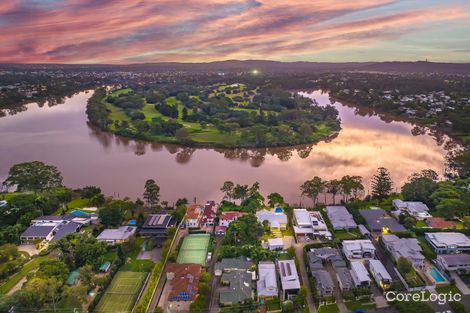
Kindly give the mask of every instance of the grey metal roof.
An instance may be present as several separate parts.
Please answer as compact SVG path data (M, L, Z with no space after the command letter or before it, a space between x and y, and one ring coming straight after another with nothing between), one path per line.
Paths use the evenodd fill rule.
M224 258L220 261L215 264L215 270L219 270L223 271L225 269L229 269L248 270L251 268L252 264L251 262L246 260L247 259L243 257L240 257L236 258Z
M252 282L252 277L251 273L245 272L227 272L222 274L222 282L228 282L229 286L227 290L222 289L220 292L220 303L234 304L235 303L241 303L248 299L252 298L253 285Z
M438 255L437 257L438 259L442 259L448 266L460 266L466 264L470 264L470 255L466 254L448 254L446 255Z
M349 269L345 267L341 267L343 268L339 268L335 269L337 275L338 281L340 281L344 289L350 289L354 287L353 280Z
M380 209L372 209L370 210L360 210L360 214L363 216L371 231L381 231L382 228L385 227L389 228L392 232L398 232L407 230L396 220L387 214L384 210Z
M334 229L347 229L356 228L357 226L356 222L354 221L353 217L348 211L346 207L342 206L327 206L326 208L328 217Z
M322 293L331 293L334 289L334 284L332 279L329 273L325 270L319 270L312 272L312 275L315 279L317 287Z
M83 224L72 222L69 223L60 225L56 228L54 238L53 236L52 241L57 241L69 234L77 232L81 227L82 225Z
M21 237L46 237L54 230L55 226L56 225L52 226L30 226L22 233Z

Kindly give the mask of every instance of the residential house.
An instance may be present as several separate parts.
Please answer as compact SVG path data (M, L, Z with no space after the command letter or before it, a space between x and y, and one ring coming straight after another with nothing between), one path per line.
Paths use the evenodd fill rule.
M220 261L215 264L214 270L215 276L221 276L223 272L232 272L239 271L246 272L250 270L253 264L244 257L239 257L237 258L224 258Z
M188 312L190 304L195 300L198 294L199 279L201 275L202 269L201 265L197 264L186 264L168 263L166 271L166 278L169 283L170 289L164 310L169 313L184 312Z
M405 227L400 224L396 219L388 215L384 210L380 209L372 209L368 210L360 210L360 213L364 218L371 232L380 232L384 233L406 231Z
M296 236L305 236L309 235L316 236L323 236L329 239L333 238L330 232L329 232L326 224L320 212L318 211L308 211L305 209L294 209L294 231Z
M335 269L336 275L338 282L338 286L341 291L348 291L353 290L355 286L349 269L345 267L340 267Z
M282 230L286 230L287 228L287 217L285 213L281 210L281 211L276 210L278 211L273 210L271 211L264 209L263 210L257 211L256 214L258 220L262 225L264 221L267 221L272 229Z
M292 299L296 295L297 295L300 289L300 283L299 278L294 260L278 260L277 263L281 284L281 300L283 301Z
M354 259L371 259L375 258L375 253L376 249L370 239L361 239L359 240L345 240L342 242L343 248L343 252L347 259L351 260Z
M436 264L442 269L448 271L453 271L466 272L470 271L470 255L462 253L463 254L456 254L438 255L436 260Z
M328 217L332 225L334 230L345 230L354 229L358 227L352 216L344 206L327 206L326 209Z
M168 238L168 231L171 227L175 227L177 223L176 219L174 219L171 215L165 214L152 214L147 217L139 232L141 236L156 238L158 241L162 242Z
M368 261L369 266L369 270L376 282L378 286L379 286L384 290L388 289L392 283L392 279L390 275L383 265L379 260L372 259Z
M69 213L59 216L42 216L35 218L30 222L30 226L21 234L20 239L22 243L31 243L39 241L46 242L55 241L59 240L69 234L77 232L85 225L91 224L92 219L97 216L91 214L79 215Z
M253 280L251 273L243 271L234 271L230 272L223 272L221 279L221 284L229 286L226 288L221 288L220 293L219 303L223 305L231 305L243 303L248 300L253 299L254 295L252 280Z
M204 207L202 216L202 220L201 225L205 227L211 227L215 225L215 221L217 210L217 206L215 202L216 201L207 201Z
M264 298L271 298L279 296L278 282L276 272L275 264L270 261L265 261L263 262L259 262L258 267L257 295L259 299Z
M355 287L361 288L362 287L369 287L371 279L369 275L367 270L362 262L358 260L356 260L351 262L351 271L350 269L351 276L355 285Z
M399 199L392 200L392 204L395 209L397 211L393 214L398 215L405 211L416 219L419 220L424 220L428 218L432 217L429 213L429 209L426 204L416 201L403 201Z
M317 270L313 272L312 271L312 275L315 280L316 288L319 294L323 297L323 296L332 295L334 291L334 284L332 279L328 271L324 270Z
M461 233L453 232L436 232L432 233L425 233L426 240L430 243L434 250L438 254L449 254L454 253L465 252L470 251L470 239L465 235Z
M399 238L393 234L388 234L382 236L381 240L385 247L390 253L396 263L401 256L411 262L413 266L417 268L421 268L424 266L425 258L422 253L422 249L419 242L416 238Z
M204 209L201 205L197 204L192 204L187 206L187 209L185 217L185 221L186 227L191 228L197 228L201 226L201 222Z
M225 211L220 214L219 219L219 223L215 228L215 235L220 236L225 236L226 232L227 229L230 223L245 215L246 213L235 211Z
M307 256L309 261L309 266L312 272L318 267L317 263L323 264L330 263L334 268L341 267L346 267L346 263L342 257L339 250L335 248L327 247L321 248L314 248L307 252Z
M282 238L270 238L267 240L268 244L268 249L272 251L279 250L283 250L284 248L284 242Z
M110 245L114 245L123 243L129 240L129 238L135 234L137 228L136 227L128 226L122 226L116 229L107 229L103 230L97 237L97 240L100 241L105 242Z

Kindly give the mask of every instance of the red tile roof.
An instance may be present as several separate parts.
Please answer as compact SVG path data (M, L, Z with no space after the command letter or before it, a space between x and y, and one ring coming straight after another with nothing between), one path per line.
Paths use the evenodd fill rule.
M434 217L426 220L427 225L433 228L444 229L450 229L455 228L456 224L455 222L445 220L444 218L438 217Z
M170 281L171 290L168 297L169 301L190 301L194 301L197 296L198 292L199 279L201 274L202 269L201 265L197 264L185 264L169 263L167 266L167 273L174 273L174 278ZM183 296L187 296L187 300L185 300Z
M223 220L235 220L239 218L244 215L245 215L245 213L234 211L225 211L227 212L222 212L221 216L220 214L220 219Z
M186 217L188 219L192 219L196 220L200 218L202 214L202 206L198 204L192 204L187 206Z

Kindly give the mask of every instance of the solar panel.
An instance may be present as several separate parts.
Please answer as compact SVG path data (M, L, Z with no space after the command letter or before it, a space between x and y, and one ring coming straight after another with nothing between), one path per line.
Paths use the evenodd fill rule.
M280 263L281 271L281 273L283 277L286 276L285 267L284 268L284 263Z
M289 263L284 264L287 266L287 272L288 276L291 276L292 274L291 268Z

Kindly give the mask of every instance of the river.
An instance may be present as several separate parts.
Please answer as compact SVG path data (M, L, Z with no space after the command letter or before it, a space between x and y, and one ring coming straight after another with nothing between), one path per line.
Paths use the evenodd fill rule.
M264 195L275 191L281 193L290 203L300 203L299 186L306 180L318 175L324 179L340 178L344 175L358 175L363 176L367 194L370 189L370 178L380 166L388 168L391 172L396 188L400 187L411 173L430 168L441 174L444 168L446 151L443 146L443 140L437 140L426 132L418 134L413 130L414 126L404 122L386 122L369 112L336 102L342 123L342 129L334 139L313 145L287 148L248 150L201 149L185 148L174 145L138 142L98 131L87 124L85 109L90 92L80 92L59 105L40 107L36 104L29 104L26 111L0 118L0 181L5 179L11 166L16 163L37 160L57 166L63 174L65 185L74 188L90 185L100 186L105 194L120 197L128 196L132 198L141 197L145 181L150 178L155 179L161 188L161 199L173 202L179 197L187 197L191 202L195 197L200 202L210 199L220 199L220 188L225 180L248 184L259 181ZM327 92L301 92L324 106L331 102Z

